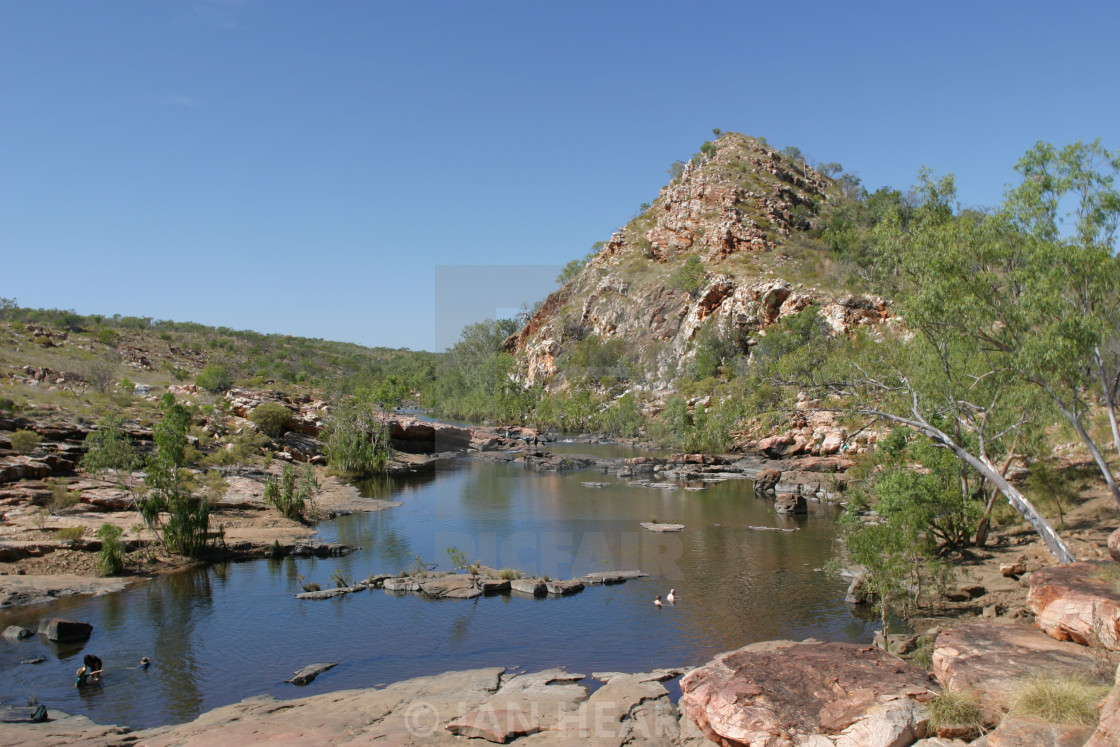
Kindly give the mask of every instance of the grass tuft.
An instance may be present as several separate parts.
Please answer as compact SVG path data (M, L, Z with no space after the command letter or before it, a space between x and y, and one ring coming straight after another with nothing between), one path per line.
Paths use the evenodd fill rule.
M1019 716L1033 716L1050 722L1087 725L1095 724L1099 717L1097 706L1111 688L1091 684L1083 679L1070 677L1060 678L1037 676L1025 681L1017 688L1010 705L1010 713Z
M979 733L986 730L987 722L977 692L970 690L943 691L929 704L929 724L932 730L947 727L959 727L970 728Z

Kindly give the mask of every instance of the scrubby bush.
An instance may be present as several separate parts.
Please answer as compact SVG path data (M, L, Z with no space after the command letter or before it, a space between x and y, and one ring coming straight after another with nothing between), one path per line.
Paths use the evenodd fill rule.
M8 415L14 413L16 406L14 401L10 398L2 397L0 400L0 413Z
M57 538L62 541L72 541L80 539L83 534L83 529L80 525L75 527L71 527L61 528L57 530Z
M980 703L980 699L977 693L971 690L962 690L958 691L944 690L929 705L929 724L932 730L944 727L952 727L969 729L976 733L982 732L987 726L985 715Z
M123 547L120 538L122 532L120 528L108 523L104 523L96 534L102 541L102 547L97 556L96 565L98 573L105 576L118 575L124 568Z
M686 292L693 298L702 287L706 277L706 273L698 256L694 254L689 256L683 265L675 270L666 282L669 287Z
M266 480L264 492L265 501L273 505L287 518L298 521L304 521L313 511L314 501L320 491L320 487L311 464L306 464L297 484L294 466L289 464L284 466L279 482L273 475Z
M81 493L78 491L72 491L68 489L68 485L65 480L60 479L54 482L52 486L52 491L51 508L52 512L57 513L77 505L80 501Z
M21 429L12 433L10 437L10 442L13 449L19 454L26 455L35 451L39 446L41 442L41 437L37 432L25 429Z
M282 436L285 431L285 424L291 415L291 411L282 404L275 402L265 402L250 411L249 419L264 433L274 438Z
M225 367L218 365L207 365L195 380L196 385L205 390L214 393L219 393L228 390L232 385L232 379Z

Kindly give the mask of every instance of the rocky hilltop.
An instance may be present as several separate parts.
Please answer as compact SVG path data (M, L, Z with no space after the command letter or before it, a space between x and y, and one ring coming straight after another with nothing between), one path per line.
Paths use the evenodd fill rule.
M826 273L819 268L802 273L810 283L798 283L787 253L835 193L832 181L803 162L742 134L728 133L701 149L660 192L656 200L606 242L573 279L551 295L505 346L519 360L519 376L528 383L540 383L554 391L564 388L563 357L589 335L626 340L628 351L653 389L664 389L695 353L695 341L702 328L749 345L770 325L815 303L835 333L842 333L862 324L882 324L893 319L889 304L882 298L814 287Z

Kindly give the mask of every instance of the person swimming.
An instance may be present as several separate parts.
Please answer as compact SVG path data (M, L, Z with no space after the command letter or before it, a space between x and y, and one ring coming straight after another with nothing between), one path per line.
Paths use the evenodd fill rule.
M661 595L657 595L654 601L654 603L655 607L660 608L662 607Z

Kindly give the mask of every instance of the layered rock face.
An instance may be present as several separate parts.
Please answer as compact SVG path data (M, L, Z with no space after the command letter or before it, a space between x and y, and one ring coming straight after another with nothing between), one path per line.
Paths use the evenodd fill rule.
M646 211L614 235L576 278L548 298L524 328L507 340L506 348L519 359L521 379L556 389L564 387L563 376L557 376L559 358L587 335L626 339L629 353L639 358L652 385L669 382L694 352L694 341L700 329L714 327L719 333L749 340L782 319L815 303L833 332L846 333L861 325L880 325L894 318L884 298L830 294L793 284L751 265L750 256L768 252L779 259L787 241L828 198L829 180L801 162L790 159L751 138L730 133L720 138L708 152L689 162ZM684 287L670 280L690 255L699 258L704 277L694 280L698 287Z

